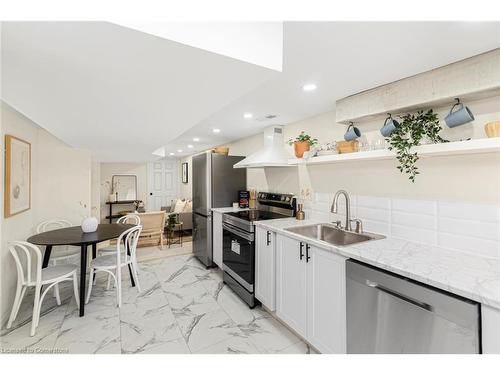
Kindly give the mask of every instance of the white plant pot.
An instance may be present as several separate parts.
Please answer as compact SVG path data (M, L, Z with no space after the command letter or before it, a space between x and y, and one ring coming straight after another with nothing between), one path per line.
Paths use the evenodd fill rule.
M110 194L109 197L109 202L115 202L116 198L116 195L114 194Z
M83 232L87 233L94 232L96 231L98 226L98 222L97 218L93 217L88 217L83 220L81 226Z

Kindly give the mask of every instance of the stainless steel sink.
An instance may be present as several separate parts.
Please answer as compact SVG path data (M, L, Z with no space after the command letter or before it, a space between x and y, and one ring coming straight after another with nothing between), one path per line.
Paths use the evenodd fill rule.
M317 240L323 241L330 244L344 246L372 240L385 238L385 236L368 232L358 233L344 230L335 226L336 225L326 224L317 224L304 226L285 228L285 230L300 235Z

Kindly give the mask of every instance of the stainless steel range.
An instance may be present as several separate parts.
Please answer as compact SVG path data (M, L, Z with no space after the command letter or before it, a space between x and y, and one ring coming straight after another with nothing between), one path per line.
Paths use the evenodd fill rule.
M296 200L293 195L287 194L270 193L260 192L257 197L257 209L223 214L223 250L224 282L232 289L252 308L257 304L254 295L255 267L255 231L254 222L257 221L293 217L296 209Z

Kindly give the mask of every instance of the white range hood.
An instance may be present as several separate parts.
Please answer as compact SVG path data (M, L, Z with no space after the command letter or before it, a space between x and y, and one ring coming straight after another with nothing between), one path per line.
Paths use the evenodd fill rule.
M264 130L264 147L256 152L248 156L244 159L234 165L234 168L248 168L271 167L290 167L288 160L289 156L284 147L283 126L272 126Z

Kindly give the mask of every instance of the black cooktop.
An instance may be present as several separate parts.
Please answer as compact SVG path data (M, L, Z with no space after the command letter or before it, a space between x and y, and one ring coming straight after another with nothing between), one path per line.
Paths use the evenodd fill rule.
M250 222L262 220L268 220L273 219L286 218L287 216L280 214L268 211L257 210L252 210L236 212L226 213L226 215L230 215L240 219L245 220Z

